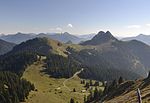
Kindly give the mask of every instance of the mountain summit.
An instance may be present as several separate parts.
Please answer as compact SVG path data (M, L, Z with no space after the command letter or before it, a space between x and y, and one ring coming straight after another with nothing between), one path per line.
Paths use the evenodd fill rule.
M82 45L97 45L111 41L117 41L117 40L108 30L106 33L102 31L101 31L90 40L83 42Z

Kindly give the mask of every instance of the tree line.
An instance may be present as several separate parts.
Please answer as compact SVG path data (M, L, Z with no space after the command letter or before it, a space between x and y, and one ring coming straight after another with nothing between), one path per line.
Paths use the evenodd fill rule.
M46 72L52 76L57 78L61 78L63 77L67 78L71 77L74 73L80 70L81 70L81 66L79 62L74 60L70 57L64 57L60 55L53 54L49 54L47 57L46 64Z

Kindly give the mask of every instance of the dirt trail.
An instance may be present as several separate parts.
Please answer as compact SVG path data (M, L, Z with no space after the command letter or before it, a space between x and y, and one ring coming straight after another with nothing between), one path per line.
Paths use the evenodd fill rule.
M73 76L67 79L63 82L63 86L69 90L67 91L72 91L67 85L66 87L66 82L72 79L82 72L84 69L82 68L81 70L76 72Z

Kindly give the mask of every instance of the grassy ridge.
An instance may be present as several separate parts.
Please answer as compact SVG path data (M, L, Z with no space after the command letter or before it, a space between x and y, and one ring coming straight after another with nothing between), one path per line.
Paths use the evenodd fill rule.
M119 94L118 96L114 96L112 99L104 101L106 102L104 103L116 103L114 102L119 103L138 103L137 89L139 88L141 93L142 103L150 103L150 87L149 83L150 83L149 81L146 81L142 79L138 79L140 80L136 80L135 83L127 88L126 88L124 92ZM117 93L119 90L120 89L116 89ZM127 83L126 81L125 83Z

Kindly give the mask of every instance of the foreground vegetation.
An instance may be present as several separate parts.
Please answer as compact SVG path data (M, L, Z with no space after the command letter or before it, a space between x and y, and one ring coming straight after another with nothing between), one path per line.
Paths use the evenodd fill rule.
M144 79L140 79L133 81L126 81L119 85L115 85L117 86L115 87L114 90L109 91L108 95L105 99L105 103L119 102L132 103L138 102L137 89L139 89L141 93L141 98L143 103L149 103L150 101L150 73L148 77Z
M4 71L6 72L4 72L0 71L0 103L18 103L26 100L24 99L27 98L28 95L31 90L34 90L34 85L32 84L28 81L24 79L19 79L21 78L16 75L16 74L9 72Z

